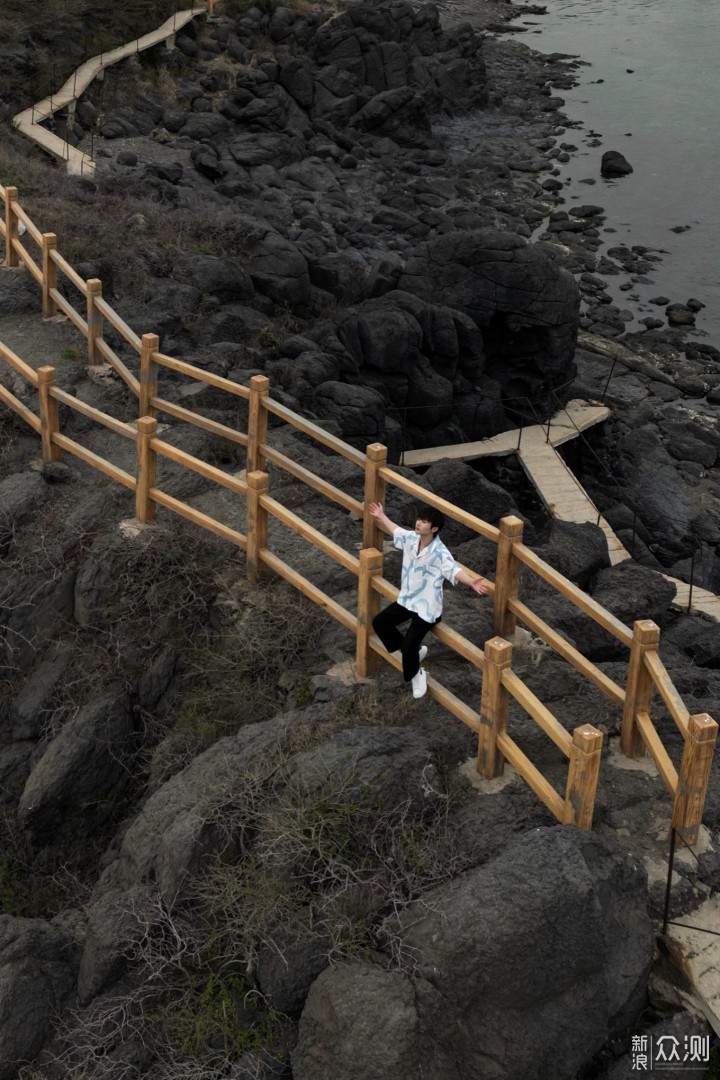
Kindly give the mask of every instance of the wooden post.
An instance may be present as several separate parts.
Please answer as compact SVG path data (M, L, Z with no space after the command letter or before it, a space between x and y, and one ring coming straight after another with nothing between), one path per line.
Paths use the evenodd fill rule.
M217 0L207 0L207 14L211 17L214 13L214 7Z
M358 676L362 678L377 670L380 658L369 646L369 638L372 633L372 619L380 611L381 597L372 586L373 578L382 572L383 564L383 556L381 551L371 548L365 548L360 551L359 561L358 596L358 627L356 643L356 664Z
M61 450L53 441L53 435L59 431L59 415L58 402L50 393L51 389L55 386L56 374L55 368L51 366L44 366L38 369L38 378L39 406L41 426L42 458L44 463L61 460Z
M256 585L262 579L264 568L261 556L261 550L267 547L268 531L268 514L261 504L261 497L268 492L268 474L260 471L247 472L247 545L246 552L247 578L251 585Z
M150 495L151 489L156 486L156 453L151 444L157 433L157 420L153 417L140 417L137 422L137 475L136 498L136 517L139 522L144 523L152 522L155 517L156 505Z
M366 452L364 498L363 523L363 548L375 548L382 554L384 533L378 527L369 512L370 502L385 503L386 482L380 475L380 470L387 465L387 447L379 443L367 445Z
M513 551L513 542L522 542L523 530L523 520L512 516L501 519L498 546L495 583L493 625L496 634L503 637L513 637L517 619L508 606L509 601L517 596L520 563Z
M87 321L88 333L87 337L88 349L88 361L91 366L97 366L103 362L96 348L96 341L103 338L103 321L101 313L96 309L95 302L96 298L102 298L102 283L100 279L90 279L86 281L87 295Z
M509 695L502 683L503 671L510 668L512 656L512 645L498 636L485 642L480 722L481 728L478 739L477 771L487 779L491 779L501 776L504 770L504 758L497 746L498 737L506 732L509 706Z
M19 257L13 246L13 240L16 239L18 234L17 229L18 222L14 207L18 194L17 187L5 187L5 224L6 228L5 239L6 249L5 262L5 266L10 267L17 267L19 264Z
M139 416L156 417L158 411L151 403L153 398L157 396L157 373L158 367L153 358L153 353L159 351L159 337L155 334L143 334L141 340L140 371Z
M57 289L57 268L51 253L57 249L57 236L53 233L43 233L42 238L42 270L43 276L42 285L43 307L43 317L47 319L57 315L57 305L50 295L50 289Z
M573 743L570 754L569 767L565 798L563 824L572 824L582 829L591 829L601 757L602 741L603 737L601 732L589 723L573 730Z
M268 413L264 406L265 400L269 393L270 381L266 376L259 375L250 377L250 396L248 414L248 439L246 465L247 472L263 471L265 465L265 461L260 448L267 438Z
M645 745L636 723L637 711L649 711L650 701L654 688L652 677L645 665L644 660L645 652L657 652L660 635L658 626L652 620L637 620L633 627L633 640L630 652L625 701L623 712L620 747L623 754L630 759L639 759L645 755Z
M697 714L689 717L688 732L681 764L673 812L672 824L683 842L689 846L696 843L705 802L709 777L718 731L718 724L707 714Z

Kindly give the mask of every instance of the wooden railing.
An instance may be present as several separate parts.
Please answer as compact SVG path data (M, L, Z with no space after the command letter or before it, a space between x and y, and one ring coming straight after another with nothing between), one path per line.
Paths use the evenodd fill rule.
M590 828L601 759L602 733L587 723L570 733L512 669L512 638L518 618L623 711L621 749L629 757L638 757L647 746L673 799L672 825L686 844L694 843L700 826L718 725L708 714L690 716L658 656L659 630L645 620L628 627L523 544L521 519L508 516L497 528L428 491L387 465L387 449L381 444L369 444L365 454L271 398L269 379L255 375L245 387L161 352L156 334L137 336L102 298L100 282L84 282L57 253L54 234L40 234L19 207L14 189L2 190L6 211L0 231L6 242L6 265L29 264L30 255L14 234L21 220L33 242L42 244L42 267L31 271L43 287L43 310L50 318L59 307L87 339L90 365L106 360L139 399L137 425L123 423L58 388L54 367L32 368L0 343L0 358L38 391L38 414L0 385L0 400L41 435L43 461L55 461L65 450L134 492L136 520L148 525L160 505L245 550L249 582L256 583L270 570L286 580L356 636L356 670L361 678L376 669L381 658L400 670L401 666L372 633L372 621L384 598L393 601L399 592L383 575L383 537L369 511L371 501L385 502L388 486L397 487L498 545L494 583L491 587L495 636L482 648L444 623L434 628L435 637L482 672L482 692L477 710L430 676L427 694L478 734L477 771L489 780L500 776L507 760L560 822ZM630 650L626 689L618 685L517 597L521 566L540 577ZM270 496L268 465L282 470L362 520L363 540L358 558ZM350 611L282 560L269 546L269 522L272 517L357 578L357 611ZM158 458L172 461L246 498L246 535L163 491L157 481ZM364 475L364 499L360 502L269 444L267 422L271 415L353 463ZM161 398L158 383L163 368L231 393L247 402L247 433ZM157 414L161 412L246 448L246 477L234 476L158 438ZM510 699L514 699L569 760L567 782L562 797L508 733ZM60 403L136 444L135 476L80 445L60 430ZM650 701L655 687L686 741L678 773L650 718ZM139 353L139 377L129 370L103 339L104 319ZM60 270L88 302L86 320L58 293L54 275Z

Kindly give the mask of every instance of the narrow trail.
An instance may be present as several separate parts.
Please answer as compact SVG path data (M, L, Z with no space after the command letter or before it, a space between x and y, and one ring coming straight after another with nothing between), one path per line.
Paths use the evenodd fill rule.
M71 175L92 176L97 165L92 157L71 145L66 141L43 127L43 122L62 109L68 108L72 116L77 101L92 82L107 68L122 60L170 40L190 21L199 15L211 13L215 0L205 2L186 11L176 12L156 29L136 39L86 60L70 77L59 90L15 115L12 122L19 131L55 158L66 163L67 170Z

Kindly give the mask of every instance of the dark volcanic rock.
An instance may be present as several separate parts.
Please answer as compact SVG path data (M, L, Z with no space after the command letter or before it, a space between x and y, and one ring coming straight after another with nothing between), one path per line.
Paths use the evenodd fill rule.
M49 1033L52 1021L56 1018L58 1010L74 989L77 967L77 951L70 934L58 926L39 919L14 918L3 913L0 917L0 1080L15 1080L19 1062L30 1061L37 1055Z
M646 884L638 862L625 853L605 846L597 837L568 828L536 829L505 850L493 863L471 871L427 895L422 909L399 919L398 936L414 957L413 975L386 970L363 961L327 969L314 983L303 1012L292 1067L297 1080L415 1080L421 1074L429 1080L513 1080L540 1080L557 1075L559 1061L565 1074L578 1069L614 1034L636 1020L644 1003L645 986L653 955L653 928L646 910Z
M623 155L619 152L610 150L605 152L602 157L601 166L601 174L605 177L609 178L625 176L633 172L633 168Z
M431 302L439 302L466 313L481 330L485 356L485 373L500 382L505 396L516 401L522 414L521 399L528 398L540 410L549 407L551 393L572 376L580 293L572 276L552 263L539 249L512 233L485 229L461 233L453 232L423 244L407 262L399 286Z
M73 836L91 835L96 828L113 816L116 810L115 802L130 781L132 760L135 748L133 736L134 728L129 699L124 696L116 697L108 696L84 707L56 735L31 773L20 801L18 817L25 831L37 847L50 841L59 829L71 827Z

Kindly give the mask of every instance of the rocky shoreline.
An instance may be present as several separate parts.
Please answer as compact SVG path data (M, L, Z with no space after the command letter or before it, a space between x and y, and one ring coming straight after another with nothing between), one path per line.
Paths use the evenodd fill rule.
M500 1080L629 1076L628 1038L641 1029L680 1036L703 1029L688 1013L667 1019L667 1000L648 991L655 919L662 913L667 796L656 776L615 765L618 711L550 652L517 649L518 671L568 728L591 721L608 735L593 837L560 826L516 776L478 796L467 777L472 737L431 702L411 703L391 671L369 684L349 685L337 671L353 652L350 634L317 621L282 584L252 592L231 546L165 521L138 540L117 532L128 498L77 462L31 472L37 438L8 417L0 441L2 669L0 783L5 851L0 867L0 1080L16 1080L18 1062L36 1058L34 1077L349 1080ZM436 10L395 1L324 9L238 5L186 33L147 69L138 60L113 73L78 106L75 138L101 162L95 180L72 183L67 241L83 276L102 276L113 304L136 331L159 331L163 350L243 383L258 370L271 376L273 395L359 447L382 439L397 462L402 450L476 438L546 418L572 396L605 400L614 417L568 451L571 466L634 557L614 568L596 526L552 523L511 459L476 465L440 461L419 482L491 522L512 511L526 517L526 536L540 554L620 618L651 617L662 627L663 661L692 712L716 712L720 694L720 626L677 609L661 569L719 592L720 370L717 351L657 328L629 336L603 285L609 262L597 259L599 206L562 210L553 162L573 147L555 90L571 84L574 62L535 54L507 34L488 35L514 13L505 1L479 5L470 24L442 26ZM532 606L614 680L625 682L627 652L547 588L522 582ZM699 861L678 863L671 912L691 911L719 884L720 783L712 775ZM273 469L271 492L348 550L359 545L358 523ZM71 348L57 370L80 399L131 421L135 404L115 381L91 379ZM173 465L162 475L163 490L244 529L244 507ZM363 478L301 436L273 429L279 449L360 499ZM345 575L277 529L272 549L342 603L353 601ZM227 396L168 377L161 393L214 419L243 425ZM512 729L544 774L561 787L566 764L525 714L513 706ZM165 439L224 468L241 468L243 457L206 432L170 423ZM127 469L133 453L121 439L68 412L61 419L66 433ZM449 595L447 622L479 642L492 635L491 612L465 596ZM35 282L22 272L0 279L0 319L38 310ZM476 699L480 676L433 642L433 662L454 694ZM463 563L489 569L494 549L456 525L445 537ZM613 265L642 274L653 253L617 249ZM40 171L25 203L33 218L49 209ZM657 728L675 760L683 741L661 708ZM391 513L405 521L412 501L395 494ZM0 380L22 396L17 379L3 369Z

